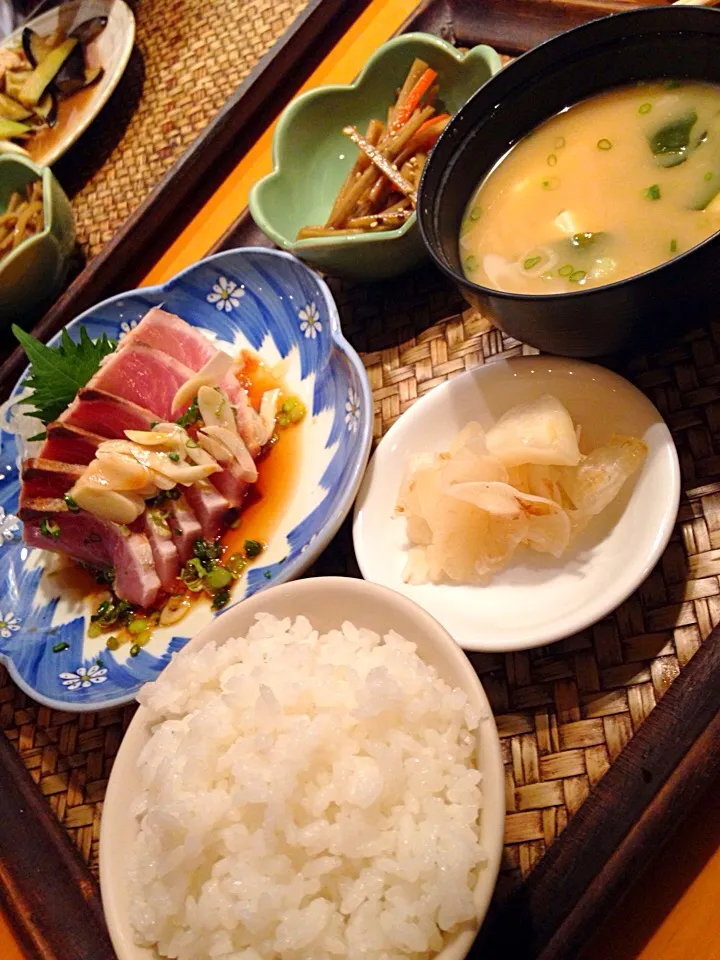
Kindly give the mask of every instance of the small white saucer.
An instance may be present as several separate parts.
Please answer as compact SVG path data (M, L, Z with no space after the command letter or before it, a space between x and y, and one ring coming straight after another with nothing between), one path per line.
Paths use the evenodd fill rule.
M645 580L662 554L672 532L678 510L680 487L678 458L671 434L656 408L635 386L604 368L580 361L549 357L527 357L494 362L464 373L432 390L404 413L383 438L370 462L356 503L353 532L355 550L364 579L386 585L412 599L437 619L464 649L479 651L513 651L539 646L574 634L612 612ZM409 585L401 580L407 551L405 520L393 512L407 457L419 452L444 450L467 422L475 420L487 429L511 406L547 393L557 396L582 428L583 449L595 447L617 433L644 438L649 451L641 471L627 482L619 497L587 528L560 560L526 549L518 550L509 566L484 586L441 584Z

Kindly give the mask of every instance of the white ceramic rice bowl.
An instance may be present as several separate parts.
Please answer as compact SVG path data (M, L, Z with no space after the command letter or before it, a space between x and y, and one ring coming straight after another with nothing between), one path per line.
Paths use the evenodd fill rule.
M382 634L392 629L416 643L419 656L437 669L438 675L451 685L462 689L482 720L478 729L478 767L481 772L484 801L480 840L487 855L487 864L479 873L474 895L477 911L477 930L486 914L495 885L502 851L505 808L503 766L498 735L485 692L468 659L438 622L411 601L386 588L353 578L330 577L306 579L273 587L238 604L199 633L177 656L188 656L212 640L221 645L231 637L245 635L260 611L280 617L304 615L321 633L339 627L345 619ZM132 892L126 879L138 826L130 810L137 791L137 763L140 752L149 739L148 711L140 706L126 734L115 761L104 802L100 838L100 882L105 916L118 960L156 960L158 953L135 943L128 916ZM436 960L463 960L471 947L476 931L464 931L448 943Z

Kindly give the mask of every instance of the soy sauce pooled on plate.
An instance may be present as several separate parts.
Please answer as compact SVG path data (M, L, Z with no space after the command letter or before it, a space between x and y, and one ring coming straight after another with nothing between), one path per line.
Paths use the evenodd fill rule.
M469 203L461 226L460 249L463 271L470 280L495 289L526 294L564 293L614 282L651 269L698 244L720 228L720 85L663 79L610 90L573 105L540 125L511 149L480 184Z

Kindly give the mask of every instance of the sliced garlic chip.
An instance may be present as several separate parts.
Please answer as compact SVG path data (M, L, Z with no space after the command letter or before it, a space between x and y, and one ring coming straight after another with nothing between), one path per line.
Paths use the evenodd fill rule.
M150 431L125 430L125 435L127 439L142 446L155 447L166 445L173 442L174 436L170 433L157 431L154 429Z
M133 494L123 493L110 489L106 483L95 482L96 476L92 479L85 482L83 477L74 485L69 494L79 507L103 519L123 524L130 524L141 515L145 508L144 498Z
M212 438L220 443L229 450L232 457L239 465L242 472L242 479L252 484L257 480L258 474L256 465L242 439L234 432L224 427L216 426L205 426L199 433L198 439L202 443L203 436Z
M198 391L198 407L202 418L206 426L214 426L223 427L237 434L237 425L235 411L227 396L217 388L205 386Z
M264 446L271 438L275 428L278 403L281 391L277 388L263 392L261 400L259 414L264 430L264 436L261 440L260 445Z
M140 491L152 487L152 474L146 466L138 462L135 458L118 453L112 450L103 449L102 443L97 450L97 460L102 466L102 473L110 488L117 491Z
M180 387L174 396L172 406L173 411L181 409L190 404L203 385L211 387L219 383L232 367L234 362L232 357L220 349L197 373Z

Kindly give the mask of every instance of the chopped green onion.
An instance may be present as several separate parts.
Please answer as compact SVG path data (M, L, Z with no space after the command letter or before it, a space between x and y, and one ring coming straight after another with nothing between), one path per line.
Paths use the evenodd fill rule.
M220 609L229 603L230 595L228 590L223 590L215 594L211 606L212 609Z
M191 592L199 592L203 589L204 579L208 572L202 564L199 558L193 556L186 564L181 573L181 578Z
M665 89L671 90L679 88L683 86L683 81L675 79L665 81Z
M129 653L131 657L137 657L140 652L141 647L136 643L131 646Z
M646 114L650 112L652 108L651 103L647 102L641 104L638 110L639 114Z
M268 570L267 569L264 573L264 578L270 580L272 576L271 572Z
M168 458L172 461L177 463L180 459L180 457L179 453L175 452L170 452L172 453L168 453Z
M113 651L118 649L120 645L120 640L114 635L112 635L107 639L106 646L109 650Z
M535 256L526 259L523 264L524 269L527 270L531 269L538 264L542 260L541 256Z
M281 427L285 427L289 425L290 422L289 417L283 414L280 414L277 419L277 425Z
M179 425L185 428L196 423L202 419L199 410L197 395L184 414L175 421Z
M235 553L229 557L225 564L234 576L239 577L244 571L247 566L247 562L246 557L239 553Z
M283 413L289 413L295 406L297 402L297 398L290 398L283 402L281 409Z
M150 423L150 430L153 430L155 426L156 426L162 421L156 420L152 420Z
M185 446L189 449L195 449L200 447L198 446L200 446L198 442L192 439L188 439L185 444Z
M704 175L704 179L705 181L709 181L713 178L713 174L711 171L707 171Z
M660 188L658 184L653 184L644 191L646 197L651 200L659 200L661 196Z
M61 532L58 524L54 521L49 521L45 518L41 520L40 531L42 535L56 542L59 540Z
M597 143L597 148L604 151L608 151L613 148L611 141L606 138L601 138Z
M569 277L574 271L572 265L568 264L565 264L558 269L558 276L565 276Z
M670 242L670 252L674 253L677 252L677 240L673 238Z
M136 644L141 647L145 646L148 643L152 636L152 628L147 628L140 633L136 638Z
M64 494L64 500L70 512L75 513L79 512L80 508L77 503L69 494Z
M542 180L542 185L543 189L549 190L553 190L558 188L560 184L560 179L555 176Z
M577 270L570 274L568 279L572 282L579 282L583 280L586 276L586 271L582 270Z
M465 266L466 270L474 271L477 267L477 260L476 256L471 254L465 260Z
M541 276L542 279L546 280L550 280L554 277L551 271L545 271Z
M102 632L102 628L99 622L91 622L88 628L88 637L92 639L96 638L100 636Z
M220 590L225 588L232 583L233 576L229 569L221 565L216 565L205 579L206 586L213 590Z
M135 618L128 626L129 632L134 636L138 635L148 628L148 621L143 618Z
M475 222L481 217L482 213L482 208L475 206L477 207L473 207L470 213L470 220Z
M59 642L52 646L52 651L56 653L61 652L69 648L69 643L65 642Z
M298 402L289 415L289 419L291 423L298 423L305 417L306 413L306 409L304 404Z
M255 540L246 540L244 544L245 553L248 558L253 559L260 555L264 549L264 545Z
M566 142L565 137L561 136L555 139L554 146L555 149L560 149L565 146Z
M547 160L548 165L552 167L556 165L557 163L557 156L553 153L552 153L548 155Z

